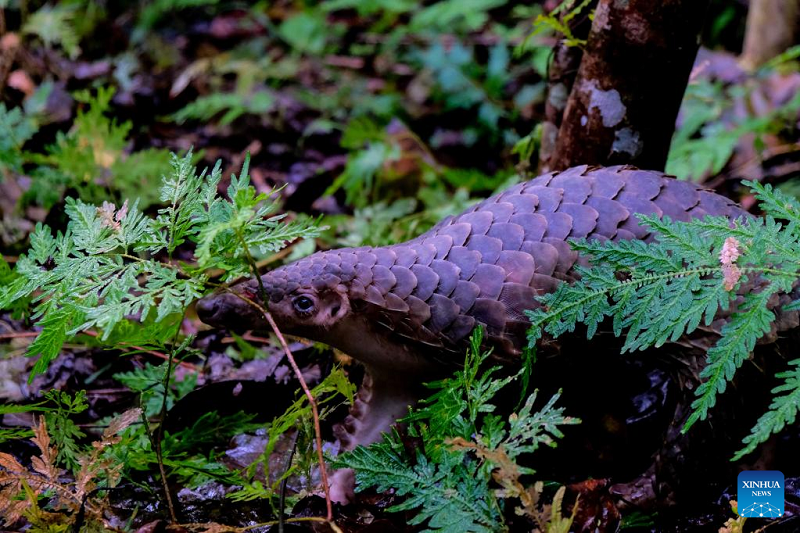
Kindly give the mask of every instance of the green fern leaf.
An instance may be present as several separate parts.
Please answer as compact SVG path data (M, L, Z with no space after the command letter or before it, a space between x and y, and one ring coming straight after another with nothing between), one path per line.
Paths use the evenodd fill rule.
M52 360L58 356L63 345L67 338L67 331L71 322L72 314L67 310L62 309L58 311L51 313L43 320L39 322L43 329L36 338L28 347L26 352L26 356L31 357L39 356L29 377L29 382L32 381L35 375L40 373L44 373Z
M785 379L785 383L771 390L776 395L771 404L768 412L761 416L753 428L750 435L744 438L743 443L746 445L733 456L732 461L737 461L755 450L758 445L764 442L773 434L777 434L785 427L794 423L800 410L800 359L795 359L788 364L795 368L775 375L779 378ZM779 397L779 393L787 393Z

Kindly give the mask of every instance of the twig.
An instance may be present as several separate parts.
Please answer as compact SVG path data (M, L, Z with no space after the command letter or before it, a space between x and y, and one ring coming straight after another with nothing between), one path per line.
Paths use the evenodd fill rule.
M17 338L23 338L34 337L38 336L40 332L34 331L27 331L23 332L14 332L10 333L0 334L0 340L10 339Z
M161 352L151 350L135 345L124 346L124 347L145 353L161 359L169 361L171 357ZM198 372L199 371L196 365L182 361L176 362L176 364L194 372ZM92 337L98 337L98 333L92 330L88 330L81 332ZM2 339L1 335L0 339Z
M167 371L164 383L164 392L161 410L161 419L155 435L155 439L154 446L158 465L165 495L167 502L172 523L177 523L177 518L168 483L163 461L162 449L161 445L163 437L163 430L166 419L168 390L169 384L169 379L172 369L172 357L169 357Z
M0 334L0 340L3 340L17 338L25 338L36 337L42 332L38 331L26 331L22 332L16 332ZM130 345L123 348L129 348L167 361L170 358L166 354L134 345ZM194 372L199 372L197 366L191 363L181 361L176 364ZM80 332L82 333L95 338L99 336L99 334L92 330L87 330ZM253 338L253 340L259 341L261 339Z
M321 517L295 517L284 520L288 523L316 522L325 523L336 533L343 533L341 529L336 524L331 521ZM280 522L276 520L240 527L230 527L223 530L238 533L243 533L258 528L267 527L276 525ZM210 525L216 525L226 527L221 524L207 523L189 523L187 524L179 524L178 527L186 528L192 531L208 531Z

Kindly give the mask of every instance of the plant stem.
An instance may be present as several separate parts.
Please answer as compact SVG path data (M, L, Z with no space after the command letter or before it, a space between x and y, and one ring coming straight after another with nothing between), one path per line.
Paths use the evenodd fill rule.
M154 448L160 473L162 483L166 498L172 524L177 523L177 518L168 483L166 472L164 467L161 443L163 438L164 425L166 421L167 411L167 399L169 391L169 383L172 370L172 364L174 352L170 351L167 361L167 368L166 375L164 379L164 392L162 401L160 421L154 437Z
M177 520L172 502L166 478L166 475L160 453L161 452L160 445L157 441L150 428L144 404L142 401L142 397L140 394L139 401L142 423L148 438L156 454L159 467L162 484L170 513L172 522L177 524Z

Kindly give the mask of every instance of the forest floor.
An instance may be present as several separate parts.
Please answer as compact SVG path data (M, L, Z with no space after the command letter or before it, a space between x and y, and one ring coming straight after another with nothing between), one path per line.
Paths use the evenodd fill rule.
M97 2L78 0L53 4L13 2L0 9L0 283L5 283L39 222L59 231L66 227L68 196L96 204L139 198L139 207L152 214L159 208L158 186L170 169L170 153L192 153L200 169L222 160L223 191L249 154L251 182L260 193L279 187L283 212L323 215L323 235L256 259L271 267L326 247L395 244L419 234L441 219L510 184L533 177L537 167L537 128L544 116L547 64L556 36L534 30L533 21L548 6L488 0L428 3L337 0L320 4L286 1L244 4L213 1ZM193 336L192 347L163 388L165 352L148 346L108 351L92 329L72 337L42 374L32 375L35 360L24 355L40 330L27 303L0 313L0 449L26 465L43 449L30 440L40 414L48 420L64 486L73 486L80 462L112 418L137 407L157 421L164 400L169 412L159 458L143 430L128 439L116 457L124 466L120 484L104 498L102 512L118 531L162 531L170 521L159 465L163 468L184 530L221 531L215 523L241 528L274 521L282 514L296 518L325 516L325 501L312 490L318 476L308 439L308 420L283 433L262 465L268 423L285 412L296 399L297 383L278 344L268 335L250 331L241 336L203 325L190 309L181 322L180 333ZM676 130L667 171L702 183L752 209L755 201L740 181L758 180L800 195L800 72L797 49L756 72L745 72L737 63L747 9L738 3L715 2ZM334 509L342 531L416 531L410 511L388 512L403 499L389 493L365 492L354 505ZM734 478L709 499L671 519L662 531L718 531L731 516ZM344 356L297 340L290 344L308 384L317 385L341 363L354 383L361 371ZM577 471L568 479L570 491L583 497L578 521L600 520L600 529L616 527L620 519L606 490L587 488L593 473ZM327 453L337 452L332 426L348 412L344 400L330 403L322 424ZM632 530L652 531L657 516L640 511L621 519ZM800 483L787 487L787 510L800 512ZM32 514L16 523L45 530L43 514ZM251 494L238 492L246 468ZM192 250L178 248L175 260L190 259ZM279 483L290 463L296 467L286 484ZM285 524L285 530L328 526ZM784 531L800 530L795 520Z

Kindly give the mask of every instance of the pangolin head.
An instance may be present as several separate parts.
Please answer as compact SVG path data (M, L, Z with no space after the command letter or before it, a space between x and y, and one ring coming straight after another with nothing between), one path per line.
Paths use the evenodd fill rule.
M348 293L335 252L319 252L308 257L266 273L260 277L267 302L263 301L257 280L253 279L235 285L226 291L213 294L198 301L196 307L199 318L207 324L217 327L225 327L239 331L268 328L266 320L257 308L247 302L245 298L267 308L282 332L322 341L326 332L351 312Z

